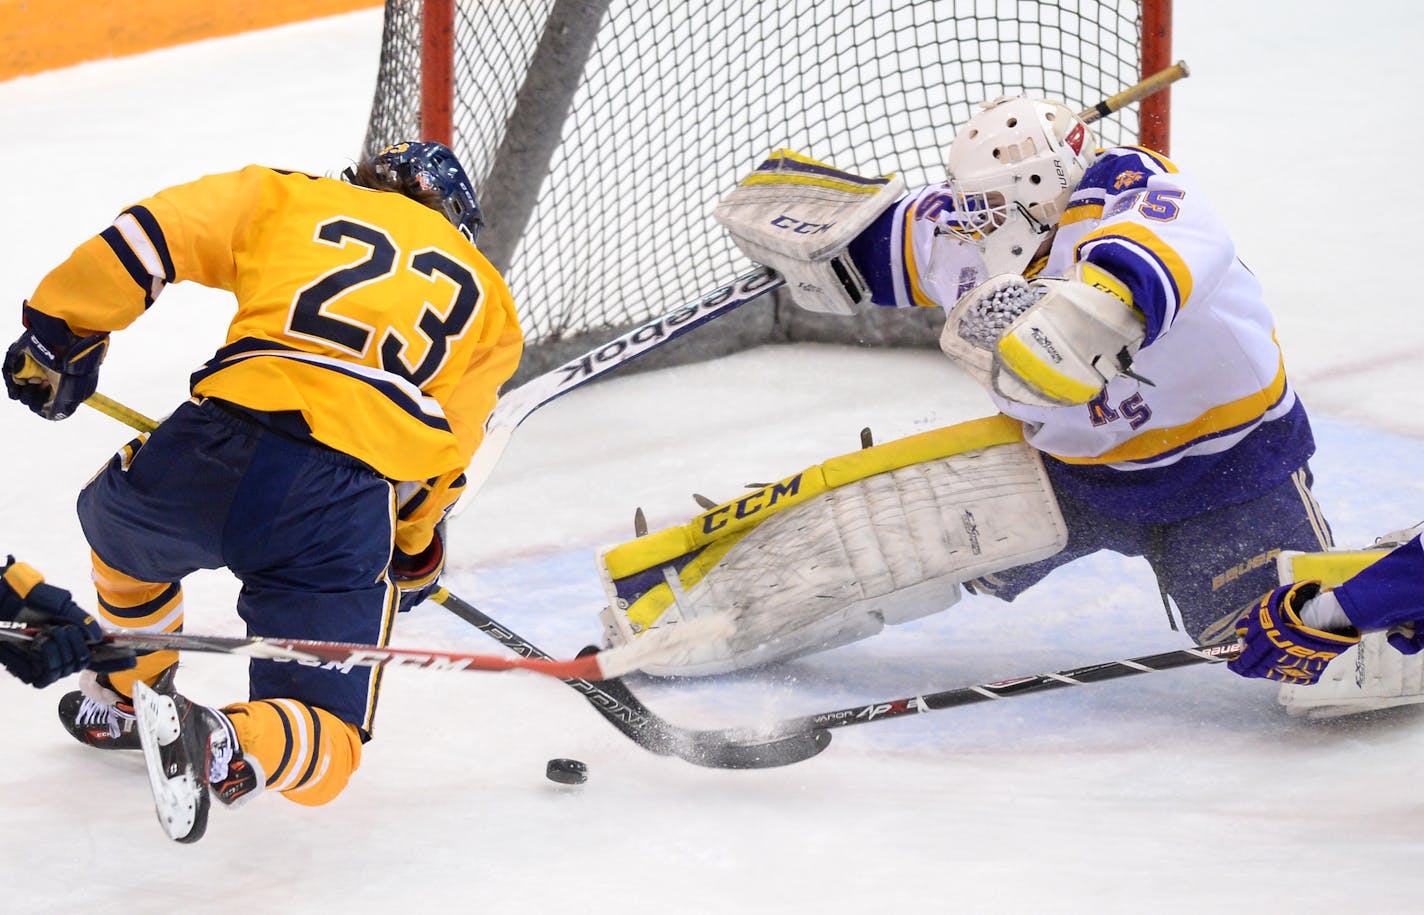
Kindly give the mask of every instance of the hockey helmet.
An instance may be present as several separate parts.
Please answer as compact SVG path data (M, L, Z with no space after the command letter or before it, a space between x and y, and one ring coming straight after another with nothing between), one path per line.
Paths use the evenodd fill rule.
M435 191L439 198L441 213L474 244L483 225L482 213L472 183L452 150L442 143L409 141L389 146L368 160L378 176L407 192ZM348 170L348 181L352 173Z
M1096 138L1087 124L1062 102L1018 97L1003 97L981 104L981 110L968 121L953 140L949 151L947 184L954 204L936 220L945 232L980 247L989 274L1022 273L1042 243L1059 224L1073 192L1096 156Z

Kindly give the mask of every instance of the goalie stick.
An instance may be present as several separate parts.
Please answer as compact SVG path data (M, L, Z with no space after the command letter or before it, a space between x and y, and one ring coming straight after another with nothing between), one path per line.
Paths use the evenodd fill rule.
M610 723L633 742L657 755L672 755L691 763L712 768L742 769L780 767L815 756L829 744L830 734L820 730L765 740L754 737L728 736L716 731L695 731L674 726L649 710L616 678L597 683L585 672L569 670L559 677L581 694ZM542 650L442 587L429 597L522 657L557 664ZM545 382L535 394L507 412L508 424L504 444L520 421L539 406L623 363L614 362L559 380L556 369L530 383ZM141 432L152 431L158 423L110 398L96 392L85 403ZM742 281L771 283L757 291L744 285L739 295L735 287L727 287L728 297L711 308L732 309L781 284L775 272L763 269L743 276ZM484 465L484 477L491 471L497 454ZM193 648L188 650L226 650L222 648ZM7 633L0 627L0 638ZM419 666L437 666L432 662Z
M773 269L759 266L699 298L648 321L562 365L536 377L501 398L485 424L485 437L466 471L467 484L460 511L490 475L517 427L539 408L710 321L781 287L785 282ZM1184 60L1178 62L1079 112L1079 118L1089 124L1155 93L1191 74ZM155 421L98 392L84 403L142 432L150 432L158 425Z
M527 382L500 398L485 426L485 435L466 472L466 490L455 513L462 512L490 475L518 426L537 410L558 398L707 323L781 287L784 281L775 271L765 267L757 267L695 301L679 306Z
M706 734L705 740L716 738L731 741L786 739L798 734L827 733L831 729L899 718L940 710L1143 674L1202 664L1230 661L1240 653L1242 647L1234 642L1176 650L1139 657L1101 662L1080 667L886 700L788 719L755 730L734 728Z
M518 426L537 410L565 394L595 380L713 320L781 287L784 281L774 270L759 266L694 301L679 306L658 317L645 322L502 395L485 424L484 437L465 473L467 485L453 516L463 512L494 469ZM158 422L98 392L87 399L85 404L141 432L153 432Z
M712 767L745 768L786 765L814 755L829 745L829 728L1031 692L1208 661L1228 660L1234 654L1232 646L1221 649L1190 649L1059 672L899 699L785 721L773 728L774 737L734 730L692 731L671 725L648 710L618 679L597 685L584 679L565 679L626 736L653 752ZM567 363L536 378L502 398L486 424L486 436L467 471L466 503L488 478L517 426L540 407L709 321L780 287L784 282L774 270L761 266L706 296L641 325ZM1183 60L1078 113L1089 124L1164 88L1191 73ZM541 650L442 588L433 598L510 649L526 657L549 658ZM98 393L85 402L140 431L152 431L157 423Z
M377 666L484 672L522 670L566 680L602 681L638 670L642 664L653 663L679 652L698 639L716 635L692 624L667 629L667 636L641 651L641 645L623 646L635 650L625 653L623 647L567 660L557 660L541 653L514 658L437 650L398 648L377 645L268 637L229 637L173 633L105 631L104 643L144 651L170 650L229 654L258 659L326 666L346 672L360 666ZM0 621L0 640L31 641L43 632L23 621ZM707 618L715 628L725 628L728 622Z
M691 730L674 725L652 712L618 678L596 683L581 678L567 678L564 682L580 694L612 725L636 744L658 755L670 755L696 765L712 768L747 769L780 767L805 760L819 753L829 745L830 733L820 728L798 729L796 733L767 736L723 730ZM440 589L431 598L517 654L527 658L548 658L542 650L446 589Z

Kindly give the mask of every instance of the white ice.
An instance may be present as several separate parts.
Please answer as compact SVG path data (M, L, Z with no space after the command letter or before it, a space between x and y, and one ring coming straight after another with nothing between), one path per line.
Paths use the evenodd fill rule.
M139 759L79 748L58 728L53 705L72 681L43 693L0 679L0 912L374 912L401 908L544 913L982 912L1419 911L1424 847L1424 718L1411 710L1319 725L1285 718L1270 687L1203 666L840 730L824 755L785 770L711 771L640 751L560 683L531 675L395 671L386 679L378 731L349 790L329 807L309 810L269 796L238 812L215 811L207 838L191 848L167 841L154 819ZM1415 56L1424 13L1406 0L1367 3L1198 0L1177 4L1176 53L1194 72L1173 90L1173 157L1209 188L1270 296L1294 381L1317 421L1317 492L1345 545L1424 519L1420 294L1409 285L1420 197ZM694 490L719 499L854 448L866 424L883 440L985 414L988 402L936 354L801 345L763 348L717 362L616 379L558 401L526 422L489 485L453 528L449 587L554 653L565 656L598 638L594 550L628 538L637 505L657 528L690 518ZM129 203L167 184L253 162L334 174L360 146L374 78L381 17L368 12L0 83L3 285L12 317L44 272ZM1144 562L1102 554L1058 572L1011 606L978 599L872 640L761 675L676 689L638 681L653 708L687 727L743 724L1180 647ZM73 494L129 432L92 411L53 426L4 401L0 547L40 566L52 580L92 600ZM151 415L164 415L185 396L187 375L220 343L230 311L226 297L181 285L113 344L103 390ZM498 653L498 646L436 605L402 618L395 643ZM215 572L188 583L188 631L237 634L231 578ZM220 656L185 661L183 689L212 704L245 698L243 663ZM592 779L574 790L544 780L544 761L561 755L586 760Z

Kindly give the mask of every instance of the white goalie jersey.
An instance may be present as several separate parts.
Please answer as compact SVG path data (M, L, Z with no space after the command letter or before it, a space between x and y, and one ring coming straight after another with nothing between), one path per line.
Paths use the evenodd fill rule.
M1024 423L1026 441L1050 457L1047 467L1056 487L1089 501L1106 514L1146 522L1167 522L1252 498L1282 481L1306 462L1314 447L1306 415L1287 379L1283 359L1259 283L1238 258L1223 224L1198 187L1169 160L1145 149L1124 147L1102 150L1073 195L1047 258L1029 266L1028 275L1067 276L1078 260L1093 263L1126 285L1147 320L1147 335L1128 375L1113 378L1099 397L1082 406L1029 407L993 395L995 406ZM937 185L924 187L902 199L851 244L851 252L878 306L951 308L967 292L989 278L976 248L936 232L935 216L952 202L947 190Z

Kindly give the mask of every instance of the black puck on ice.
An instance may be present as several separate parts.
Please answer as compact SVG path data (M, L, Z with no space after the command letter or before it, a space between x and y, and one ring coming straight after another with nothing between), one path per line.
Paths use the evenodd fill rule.
M562 784L571 785L584 784L588 778L588 772L586 764L579 760L564 758L555 758L548 761L546 768L546 777L552 781Z

